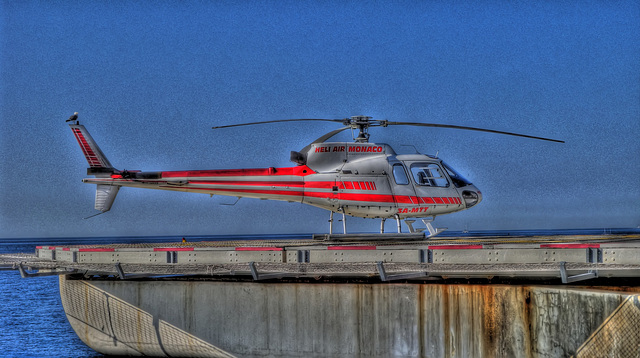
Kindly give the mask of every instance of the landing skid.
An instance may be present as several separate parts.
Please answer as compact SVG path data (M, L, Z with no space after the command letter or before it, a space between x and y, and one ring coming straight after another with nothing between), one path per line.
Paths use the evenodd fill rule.
M413 223L417 220L413 219L406 219L404 220L409 229L409 234L402 234L401 221L400 216L394 215L397 223L397 234L393 233L386 234L384 231L386 218L381 219L380 234L347 234L346 223L346 217L344 209L342 207L337 210L342 213L342 218L343 234L333 234L334 211L330 211L329 228L329 234L314 235L315 240L317 235L319 240L330 240L327 238L335 238L340 237L349 238L362 236L374 240L380 237L383 241L388 239L386 238L407 239L412 235L421 238L431 238L448 229L446 228L434 228L431 224L436 217L425 218L420 220L425 224L426 228L414 228ZM428 236L423 233L426 229L429 234Z

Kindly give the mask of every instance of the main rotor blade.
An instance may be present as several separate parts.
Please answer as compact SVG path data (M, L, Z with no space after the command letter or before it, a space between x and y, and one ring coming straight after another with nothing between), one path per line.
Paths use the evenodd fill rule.
M351 128L352 127L348 126L330 132L322 136L311 143L302 149L300 152L304 153L308 151L314 143L315 144L322 143L324 142L335 135L343 131Z
M390 122L390 121L385 124L390 125L404 125L415 126L430 127L445 128L458 129L479 131L493 133L509 135L529 138L548 141L561 143L565 143L564 141L553 139L522 134L515 133L495 130L472 127L454 125L442 124L428 123L406 122Z
M342 123L346 120L344 119L285 119L281 120L276 120L256 122L237 124L228 125L220 126L215 126L211 128L213 129L217 129L235 127L253 125L260 124L275 123L282 122L305 121L320 121L333 122Z

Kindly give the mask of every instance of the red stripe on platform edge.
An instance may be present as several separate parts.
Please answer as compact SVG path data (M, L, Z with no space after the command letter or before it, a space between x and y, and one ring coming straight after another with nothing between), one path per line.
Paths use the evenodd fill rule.
M113 252L116 250L113 248L81 248L80 247L79 252Z
M540 245L540 248L600 248L600 244L542 244L544 245Z
M329 246L328 245L327 250L376 250L376 246Z
M428 249L481 249L484 247L481 245L439 245L435 246L428 246Z
M235 250L238 251L283 251L283 248L275 247L236 247Z
M153 251L194 251L194 247L175 247L171 248L171 247L169 248L154 248Z

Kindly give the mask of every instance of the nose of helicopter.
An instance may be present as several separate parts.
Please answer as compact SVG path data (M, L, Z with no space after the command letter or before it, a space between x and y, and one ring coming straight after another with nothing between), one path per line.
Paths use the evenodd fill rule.
M476 205L481 202L483 197L481 192L478 188L473 185L470 185L467 189L462 192L462 195L465 202L466 208L469 208Z

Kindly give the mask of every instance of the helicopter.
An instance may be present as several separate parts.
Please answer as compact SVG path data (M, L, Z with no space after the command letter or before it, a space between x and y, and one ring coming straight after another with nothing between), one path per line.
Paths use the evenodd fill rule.
M95 177L83 179L83 183L96 184L95 209L101 211L91 217L110 211L120 187L131 187L188 192L228 196L296 202L318 207L330 211L329 234L333 234L334 213L342 214L343 234L347 235L346 216L381 219L380 233L384 234L386 219L395 219L398 234L402 234L402 220L406 224L410 233L420 233L427 229L429 238L438 234L447 228L434 228L431 222L438 216L469 209L482 202L482 193L477 187L437 156L422 154L399 154L388 144L370 142L369 127L408 126L446 128L479 131L563 143L559 140L482 128L443 124L378 120L368 116L356 116L340 119L286 119L217 126L211 129L218 130L225 128L283 122L320 121L338 123L343 126L320 137L299 151L291 151L290 159L296 166L276 168L161 171L119 170L114 168L84 126L79 124L76 113L67 121L89 165L86 173ZM335 135L350 128L354 134L354 142L326 142ZM414 227L413 223L419 219L425 224L425 228Z

